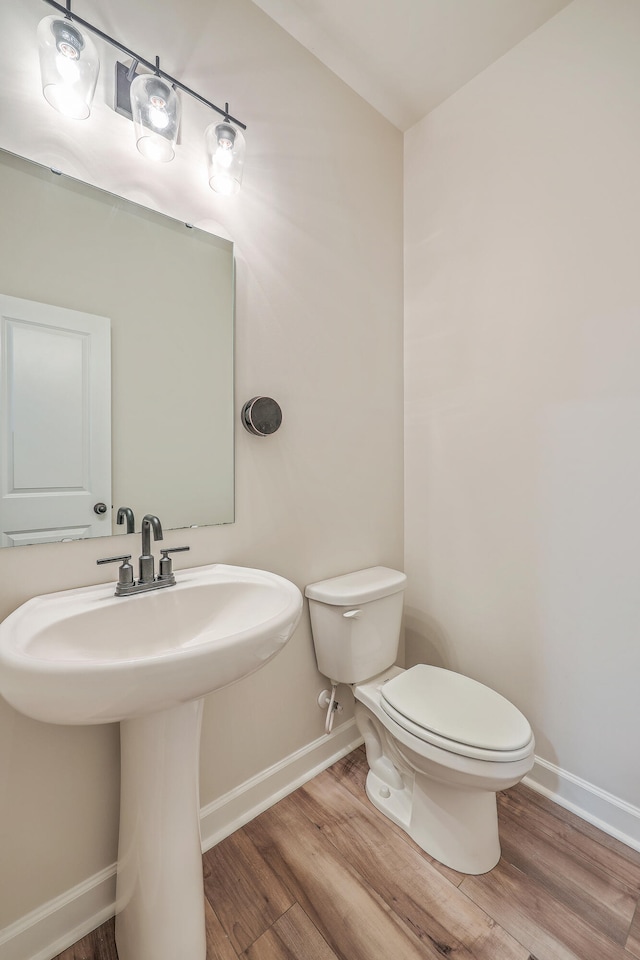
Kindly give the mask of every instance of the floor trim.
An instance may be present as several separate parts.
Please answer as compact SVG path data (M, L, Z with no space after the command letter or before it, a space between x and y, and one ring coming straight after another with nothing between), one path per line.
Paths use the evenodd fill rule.
M115 863L23 917L14 923L0 931L0 957L4 960L50 960L114 915L116 867Z
M201 831L203 852L211 847L358 746L362 741L353 719L339 726L329 735L324 735L201 809ZM0 931L0 960L50 960L115 914L115 863L108 867Z
M355 724L355 720L351 719L334 730L332 734L322 736L203 808L201 812L201 832L203 852L207 850L341 758L363 742Z
M609 835L614 837L636 850L640 851L640 809L584 780L537 756L533 768L523 782L528 786L584 819Z

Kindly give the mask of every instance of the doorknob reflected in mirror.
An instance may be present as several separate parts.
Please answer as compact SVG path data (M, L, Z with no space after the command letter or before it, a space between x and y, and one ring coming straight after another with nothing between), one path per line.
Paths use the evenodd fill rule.
M102 502L99 502L94 505L93 509L95 513L99 515L103 515L107 513L108 508L106 504Z

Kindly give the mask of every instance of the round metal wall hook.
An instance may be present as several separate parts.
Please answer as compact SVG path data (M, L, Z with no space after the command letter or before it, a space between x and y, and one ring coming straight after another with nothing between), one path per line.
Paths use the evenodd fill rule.
M282 422L282 412L278 403L270 397L257 396L246 402L241 410L241 419L245 429L253 435L262 436L269 436L278 430Z

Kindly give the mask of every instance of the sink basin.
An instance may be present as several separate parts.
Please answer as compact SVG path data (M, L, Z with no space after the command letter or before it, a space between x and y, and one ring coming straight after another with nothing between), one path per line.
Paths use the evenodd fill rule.
M113 584L86 587L37 597L23 604L0 625L0 694L18 710L37 720L62 724L88 724L118 721L165 709L196 699L255 671L273 657L289 639L299 619L302 607L301 591L286 579L264 571L219 564L180 571L176 585L164 590L123 598L114 596Z
M289 639L300 617L303 597L297 587L282 577L260 570L217 564L179 571L175 586L124 598L114 596L114 583L39 596L25 603L0 624L0 694L14 707L34 719L61 724L90 724L120 721L121 757L121 798L116 903L116 940L119 960L207 960L198 794L199 748L204 695L248 675L267 663Z

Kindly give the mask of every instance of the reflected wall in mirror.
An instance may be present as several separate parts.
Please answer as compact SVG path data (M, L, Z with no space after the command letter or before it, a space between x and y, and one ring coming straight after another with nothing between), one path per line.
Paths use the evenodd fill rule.
M126 532L126 526L115 526L118 507L132 508L138 530L144 513L159 515L165 529L234 521L233 404L233 244L0 150L0 311L2 315L0 418L1 469L0 536L3 546ZM92 363L104 345L105 329L111 369L111 401L92 396ZM102 477L91 459L90 447L103 446L111 419L111 442L100 456ZM101 346L82 328L86 316L90 325L102 325ZM69 503L75 498L81 518L70 520ZM107 502L107 512L93 510L98 503Z

